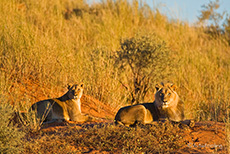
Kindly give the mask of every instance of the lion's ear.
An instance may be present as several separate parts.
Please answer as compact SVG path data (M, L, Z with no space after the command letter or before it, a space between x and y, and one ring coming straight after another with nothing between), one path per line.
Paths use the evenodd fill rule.
M155 87L157 91L162 88L162 85L160 84L156 84Z
M84 88L84 83L80 83L79 86L82 88Z
M176 85L172 84L171 87L172 90L175 91L176 91L177 87Z
M69 90L72 88L71 84L67 84L68 91Z

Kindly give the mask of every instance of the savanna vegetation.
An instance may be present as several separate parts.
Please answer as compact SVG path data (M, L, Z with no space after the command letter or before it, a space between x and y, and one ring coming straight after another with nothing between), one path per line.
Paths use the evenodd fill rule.
M230 96L230 48L229 17L227 16L223 27L216 22L214 26L204 26L202 21L213 19L218 22L218 16L210 16L216 13L209 10L215 10L215 3L211 3L205 7L200 17L200 25L193 26L178 20L170 20L157 10L153 10L149 6L134 0L130 2L126 0L107 0L90 5L81 0L42 0L38 1L32 0L0 0L0 107L0 112L6 124L0 127L1 141L1 153L7 153L7 148L14 150L11 146L17 147L20 153L22 149L20 145L24 129L15 128L6 120L11 118L8 113L12 111L10 104L14 107L13 111L23 111L28 109L31 104L41 99L60 96L67 83L77 82L84 82L86 88L84 92L105 103L117 108L124 105L134 103L149 102L154 100L154 85L158 82L169 80L177 85L179 95L185 103L185 113L187 118L192 118L197 121L208 120L226 122L229 126ZM7 128L10 133L14 136L4 134ZM5 143L13 138L11 145ZM14 133L20 134L15 138ZM129 149L123 148L126 153Z
M145 126L141 125L135 128L119 127L112 125L96 125L91 128L87 127L81 130L74 128L70 128L64 131L59 131L43 132L39 134L33 135L30 144L25 145L25 153L37 153L38 147L39 147L41 153L46 153L47 151L51 151L54 153L71 153L88 152L93 149L100 151L106 151L112 153L139 153L144 151L148 153L165 153L172 152L176 150L186 144L184 141L183 136L184 132L188 129L186 127L182 128L178 125L173 125L168 121L165 123L160 123L157 125L149 125ZM60 142L52 143L47 145L47 143L50 143L50 140L55 140Z

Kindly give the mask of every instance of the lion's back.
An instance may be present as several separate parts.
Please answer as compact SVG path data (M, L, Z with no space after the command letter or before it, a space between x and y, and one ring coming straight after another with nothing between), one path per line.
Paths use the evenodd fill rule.
M146 108L149 113L148 115L151 115L153 121L158 121L160 117L160 112L156 106L155 102L151 103L143 103L142 105Z
M150 123L153 121L157 121L159 118L158 112L155 108L154 104L152 103L142 103L144 104L140 104L131 106L127 106L119 109L115 117L115 122L116 124L121 123L128 126L130 125L134 125L139 122L144 124L146 123Z
M55 101L53 101L57 99L46 99L48 100L44 100L37 102L31 106L32 110L36 111L37 114L40 119L45 118L44 121L49 121L53 119L65 119L69 117L67 115L66 117L66 112L67 112L64 105L65 105L64 102L60 102L63 104L58 103Z

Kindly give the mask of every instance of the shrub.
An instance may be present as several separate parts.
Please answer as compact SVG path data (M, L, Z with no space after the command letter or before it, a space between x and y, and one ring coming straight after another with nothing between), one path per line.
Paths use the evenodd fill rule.
M124 74L124 78L120 79L120 82L130 91L130 96L131 104L137 103L137 104L141 101L143 101L148 91L152 85L155 81L165 79L171 72L172 65L172 61L170 58L170 51L165 42L159 37L155 34L141 35L143 34L136 34L134 38L126 39L121 42L121 48L118 52L117 50L116 65L122 75L122 72L127 72Z

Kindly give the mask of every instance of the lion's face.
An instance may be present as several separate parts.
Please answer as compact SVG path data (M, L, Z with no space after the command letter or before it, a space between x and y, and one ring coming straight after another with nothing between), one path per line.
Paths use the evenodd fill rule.
M80 99L82 97L84 84L82 83L78 85L78 84L71 85L73 86L68 85L68 91L69 89L68 93L68 97L71 99Z
M156 87L157 92L156 92L155 96L155 100L156 104L159 109L164 109L175 105L175 101L176 103L177 101L178 96L176 92L175 93L176 86L171 83L160 83L162 84L157 84Z

